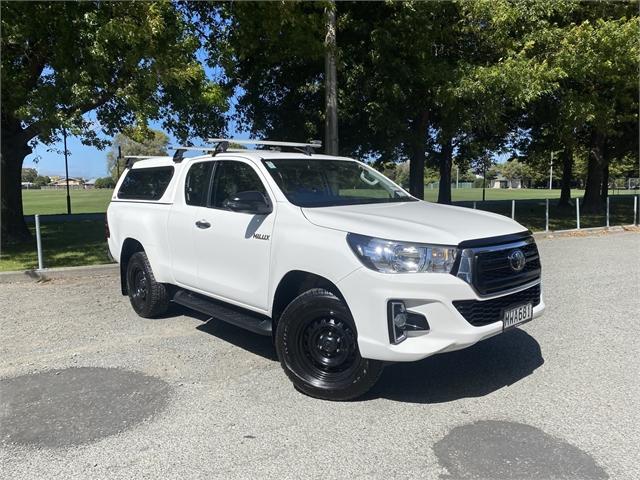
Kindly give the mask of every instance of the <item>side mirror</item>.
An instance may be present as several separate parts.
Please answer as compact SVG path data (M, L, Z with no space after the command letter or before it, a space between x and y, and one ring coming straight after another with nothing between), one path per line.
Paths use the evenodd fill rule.
M255 191L246 191L244 192L237 192L223 202L224 207L237 212L265 215L272 212L272 207L270 202L262 193Z

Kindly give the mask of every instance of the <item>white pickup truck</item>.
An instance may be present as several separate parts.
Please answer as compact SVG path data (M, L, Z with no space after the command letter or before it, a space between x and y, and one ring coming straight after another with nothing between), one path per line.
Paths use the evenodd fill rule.
M153 157L129 164L117 185L107 212L108 241L111 254L120 264L122 293L129 296L134 309L142 318L162 315L171 301L256 333L272 336L283 369L299 390L318 399L345 400L362 395L374 385L386 362L416 361L434 354L462 349L539 316L545 308L541 295L541 264L532 233L511 219L487 212L420 201L368 165L355 160L312 153L315 144L251 141L278 149L229 149L229 141L219 139L199 157L184 158L185 148L179 148L173 157Z

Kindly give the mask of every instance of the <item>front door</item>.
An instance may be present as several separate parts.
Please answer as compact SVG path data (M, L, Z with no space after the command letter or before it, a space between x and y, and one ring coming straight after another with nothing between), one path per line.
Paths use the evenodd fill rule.
M196 226L194 232L194 241L198 259L198 289L219 297L264 310L268 310L268 285L272 231L276 212L264 215L233 211L225 207L225 201L240 192L261 192L268 200L270 196L259 172L248 162L237 160L224 160L215 162L212 185L207 206L198 209L198 220L200 227Z

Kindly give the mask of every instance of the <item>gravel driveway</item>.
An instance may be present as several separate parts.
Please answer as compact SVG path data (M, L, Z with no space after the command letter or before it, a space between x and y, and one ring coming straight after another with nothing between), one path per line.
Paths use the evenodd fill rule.
M638 398L640 293L640 233L609 234L539 240L543 263L543 290L548 309L544 316L520 328L459 352L436 356L417 363L389 365L373 392L357 402L333 403L311 399L295 391L279 367L270 340L177 308L166 319L152 320L139 319L119 292L119 280L114 277L56 280L44 284L0 284L0 463L0 477L9 479L88 478L104 479L173 478L377 478L437 479L472 478L513 479L517 478L640 479Z

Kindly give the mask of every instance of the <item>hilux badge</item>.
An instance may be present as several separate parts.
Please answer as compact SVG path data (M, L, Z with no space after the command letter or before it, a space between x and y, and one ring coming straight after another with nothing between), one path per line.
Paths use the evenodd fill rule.
M253 238L261 240L269 240L270 236L270 235L255 233L253 234Z
M526 260L524 253L521 250L517 249L509 253L508 257L510 267L513 271L518 272L522 270L525 266Z

